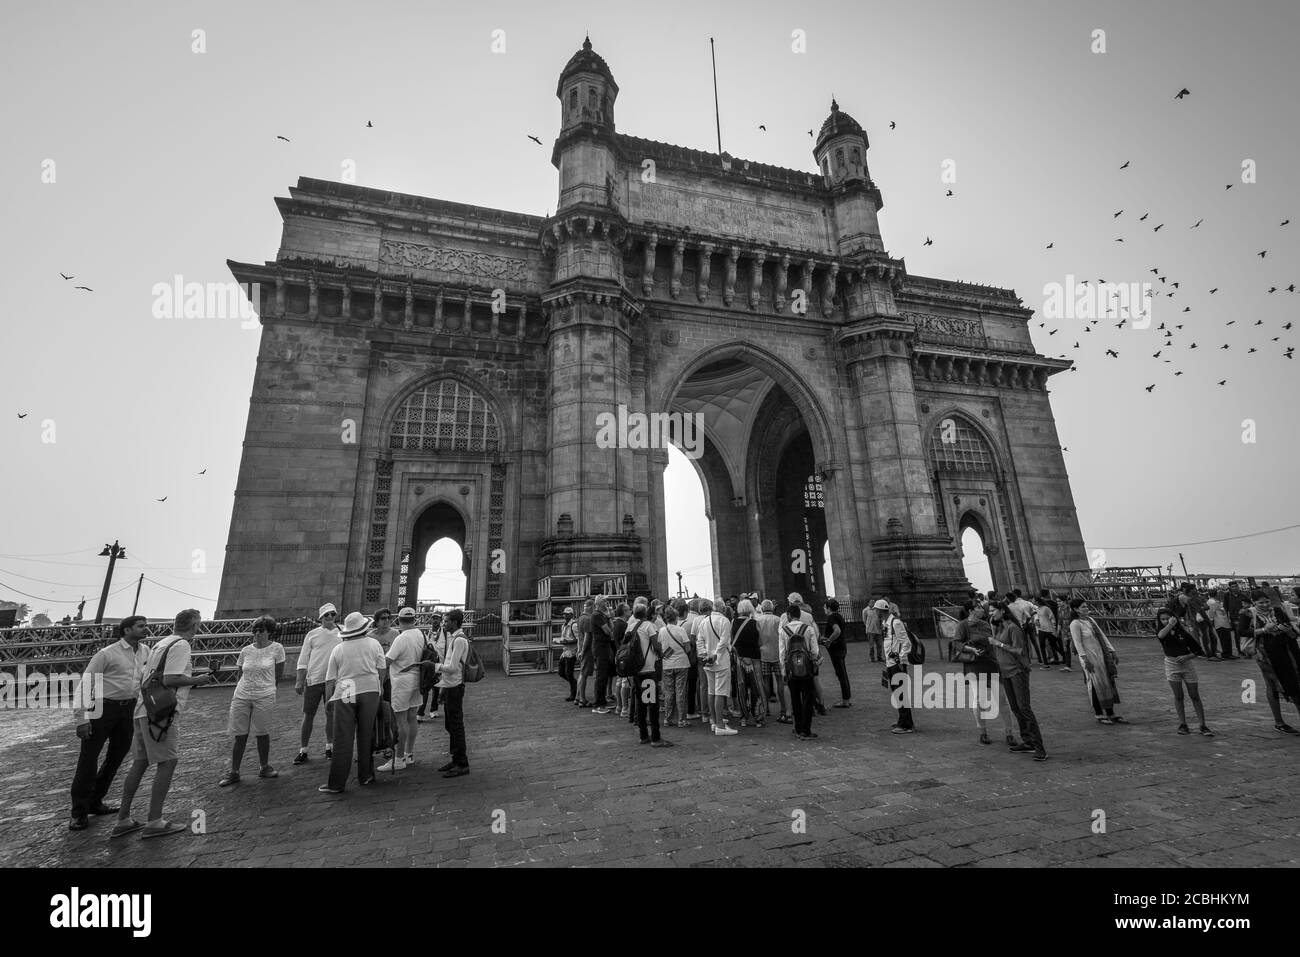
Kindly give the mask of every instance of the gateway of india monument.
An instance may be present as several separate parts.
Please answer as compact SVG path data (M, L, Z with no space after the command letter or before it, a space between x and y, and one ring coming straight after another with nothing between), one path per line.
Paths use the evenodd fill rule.
M1011 290L912 275L887 252L877 221L883 195L870 175L865 129L833 102L815 140L811 173L636 138L615 126L618 83L587 40L558 76L559 128L551 156L560 182L556 213L548 218L305 178L276 201L285 223L275 262L229 264L239 282L259 285L262 334L216 616L297 615L328 599L349 610L414 605L429 546L446 536L461 545L467 582L466 607L493 611L503 599L535 597L538 578L564 574L625 573L630 592L667 597L677 592L666 557L664 447L610 447L597 439L601 413L703 415L703 442L694 463L704 486L717 594L758 591L779 601L795 589L820 610L823 562L829 552L840 602L888 596L924 631L933 603L966 594L960 537L977 529L997 589L1035 589L1046 571L1088 566L1047 390L1048 378L1071 364L1037 354L1028 330L1030 311Z

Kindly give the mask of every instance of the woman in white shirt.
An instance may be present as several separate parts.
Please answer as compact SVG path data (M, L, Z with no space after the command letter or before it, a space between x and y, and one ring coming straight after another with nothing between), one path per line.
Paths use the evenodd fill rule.
M335 705L335 745L327 783L317 788L321 793L341 794L352 770L354 744L357 752L358 782L362 786L374 783L375 773L372 747L374 724L379 708L382 684L387 675L387 662L381 644L367 635L371 622L363 613L353 612L348 615L339 631L340 641L330 653L326 674L326 695Z
M228 718L228 729L233 739L231 764L218 784L221 788L240 782L239 772L250 731L255 735L260 767L259 778L277 778L279 773L269 764L271 722L276 700L276 685L282 679L286 657L283 645L271 640L277 632L277 621L267 614L254 621L251 631L253 642L240 650L236 664L240 674L231 702Z
M391 772L415 764L414 749L418 728L417 713L422 697L420 691L420 670L413 667L420 662L428 642L422 630L416 627L416 614L413 608L407 607L399 611L398 620L401 630L386 652L386 657L391 685L390 699L397 727L397 743L393 758L378 768L376 772Z

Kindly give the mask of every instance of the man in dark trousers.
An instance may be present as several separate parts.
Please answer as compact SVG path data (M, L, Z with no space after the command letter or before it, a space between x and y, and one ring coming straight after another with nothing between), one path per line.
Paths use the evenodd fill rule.
M133 712L141 685L141 672L148 660L149 648L142 640L148 636L147 620L143 615L125 617L117 627L118 641L95 652L82 675L80 703L86 705L86 711L78 710L76 732L81 741L80 754L71 789L71 816L68 829L76 831L87 828L89 815L115 814L118 809L103 802L125 757L130 751L134 735ZM108 751L101 767L98 759L107 743Z
M1048 759L1037 720L1030 703L1030 674L1031 662L1028 639L1006 602L992 602L990 609L990 618L995 632L990 644L994 647L1002 688L1005 692L1012 711L1018 720L1022 742L1010 748L1016 752L1032 752L1038 762Z

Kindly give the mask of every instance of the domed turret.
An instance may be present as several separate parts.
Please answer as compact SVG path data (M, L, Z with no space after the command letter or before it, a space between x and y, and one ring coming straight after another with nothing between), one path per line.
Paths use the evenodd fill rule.
M866 152L869 145L867 136L861 125L848 114L840 111L837 102L832 98L831 112L822 125L814 147L814 155L828 184L837 185L853 181L869 182L866 163Z
M618 86L605 60L594 52L588 36L581 47L570 59L562 71L557 86L557 95L562 105L561 131L582 123L592 123L612 130L614 126L614 102L618 93Z

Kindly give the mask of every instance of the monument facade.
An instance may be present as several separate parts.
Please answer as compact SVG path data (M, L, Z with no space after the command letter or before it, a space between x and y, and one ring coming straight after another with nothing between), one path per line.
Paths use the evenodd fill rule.
M547 574L624 572L639 592L675 594L665 540L664 448L596 442L601 414L700 414L705 432L693 461L704 486L718 593L801 591L815 603L825 597L822 564L829 549L839 599L889 595L912 616L966 589L959 538L973 526L984 541L996 588L1036 588L1040 572L1087 564L1047 390L1048 378L1070 364L1037 354L1026 324L1032 314L1010 290L916 276L885 250L876 216L884 201L867 168L868 136L834 101L814 145L817 172L791 170L646 140L618 132L613 115L619 86L588 40L559 75L560 129L551 158L560 175L557 211L547 218L304 178L278 201L285 229L275 262L229 264L238 281L259 284L263 327L217 615L296 614L328 598L349 609L414 604L428 546L446 536L462 546L469 607L492 609L501 599L534 596L536 579Z

